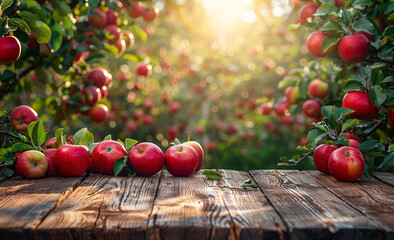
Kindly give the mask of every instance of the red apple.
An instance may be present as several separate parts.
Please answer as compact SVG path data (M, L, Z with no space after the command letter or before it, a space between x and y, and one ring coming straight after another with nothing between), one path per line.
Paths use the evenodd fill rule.
M46 156L48 163L48 167L45 174L48 176L58 176L59 174L59 173L56 168L55 163L57 149L53 149L53 148L45 151L44 154Z
M346 93L342 101L342 107L351 109L355 111L355 112L348 115L349 117L356 118L362 120L373 118L378 114L379 109L377 106L373 105L371 101L368 93L361 92L357 91L353 91Z
M291 124L292 124L293 120L293 118L294 117L285 115L281 117L280 122L281 124L287 126Z
M347 0L334 0L334 3L336 7L340 8L340 7L345 5L346 1Z
M61 145L58 149L56 153L55 164L56 168L62 176L80 176L85 173L89 165L90 159L90 154L89 150L86 146L78 145Z
M360 144L360 142L356 140L352 139L348 139L349 143L348 141L348 146L351 147L356 148L354 149L358 149L358 147Z
M99 123L103 122L107 119L109 114L109 110L108 110L107 106L106 106L102 104L98 104L92 108L89 112L89 115L92 121Z
M153 117L149 115L144 115L142 118L142 124L144 125L148 125L152 123L153 121Z
M146 9L144 9L144 11L142 15L143 19L147 22L150 22L154 20L157 16L159 12L158 8L156 6L152 5L150 8Z
M97 102L101 100L101 93L100 89L96 86L94 85L90 85L81 90L81 92L85 97L85 101L87 105L92 106L96 104Z
M216 143L213 141L208 141L206 145L206 148L208 152L211 152L215 150L216 148Z
M107 25L116 25L117 23L118 17L119 19L119 15L116 11L110 10L108 10L104 13L106 13L107 21Z
M299 141L299 145L301 146L305 146L309 144L306 137L302 137Z
M142 63L138 63L136 67L136 75L139 76L144 76L149 77L151 75L152 71L152 66L149 64Z
M234 134L238 132L238 126L235 124L230 124L227 129L226 132L229 134Z
M87 80L93 82L96 87L100 88L109 83L109 75L108 71L103 68L99 67L97 67L90 71L87 77Z
M113 44L117 47L118 51L118 54L123 54L126 50L126 43L125 41L120 39L121 40L119 40Z
M133 168L137 175L146 176L151 176L157 173L163 168L165 160L164 155L161 149L156 145L152 143L146 142L142 142L144 143L140 143L133 147L129 154L129 162Z
M302 107L303 113L307 116L311 118L315 118L320 116L321 112L321 107L320 103L315 100L310 99L306 101L305 101Z
M363 173L365 165L364 159L362 153L358 150L352 147L341 147L333 152L330 156L328 162L328 167L330 172L333 177L340 181L355 181L360 178Z
M127 153L125 147L120 143L116 141L110 140L105 140L107 141L100 142L94 149L92 153L92 163L94 168L98 173L110 175L114 175L114 169L115 161L124 157Z
M311 81L308 86L308 91L311 96L321 99L325 98L328 95L329 91L329 84L319 79L315 79Z
M126 30L124 30L123 33L123 40L125 40L126 46L126 48L130 48L133 47L135 41L134 36L130 31Z
M16 164L16 171L21 177L26 178L39 178L43 176L47 170L48 166L48 161L44 154L36 150L29 150L24 152L19 155Z
M37 49L38 43L35 37L33 32L32 31L29 35L30 40L27 44L28 48L35 49L36 47Z
M19 59L21 52L21 46L19 41L16 37L12 36L6 36L1 38L0 39L0 62L9 63L17 61Z
M300 21L302 24L306 23L308 18L311 17L313 18L313 14L317 12L318 6L312 1L305 3L301 8L299 12L299 15Z
M198 164L199 160L198 154L194 148L188 145L182 144L170 147L166 152L165 155L165 165L169 173L175 176L184 177L190 176L196 169Z
M349 139L353 139L360 142L360 140L356 135L348 133L342 133L345 135L344 140Z
M289 104L296 104L299 100L300 97L301 99L301 93L300 95L299 88L297 87L288 87L287 89L286 87L285 93L286 99Z
M204 153L203 149L199 143L195 141L190 141L188 138L188 141L183 144L188 145L194 148L198 155L198 163L195 172L198 172L201 168L203 164L204 154Z
M103 87L99 88L101 95L102 98L106 98L109 94L108 88L105 86L101 86Z
M138 127L137 123L133 121L131 121L127 123L126 126L126 131L130 133L135 133L133 132L137 131Z
M352 34L356 35L361 34L367 37L369 41L373 41L374 37L374 36L366 32L360 31L356 31Z
M175 139L176 137L177 139L177 127L175 126L170 126L169 128L168 126L167 133L167 137L170 142L174 141Z
M391 125L392 126L394 127L394 105L393 105L388 108L387 117L388 121Z
M262 103L261 106L261 110L263 115L269 115L271 112L272 104L270 103Z
M289 103L285 102L279 104L275 107L274 112L277 116L283 116L285 113L287 109L288 111L289 105Z
M181 104L179 102L175 101L173 102L171 102L169 106L169 109L170 113L173 113L171 114L175 113L181 109Z
M54 137L50 139L45 143L44 148L44 150L48 148L51 148L49 149L53 148L56 141L56 137Z
M132 2L127 10L128 15L132 18L137 18L141 16L144 12L144 10L142 2Z
M34 121L37 121L38 119L36 111L32 108L26 105L22 105L17 107L12 111L10 119L11 124L14 129L19 132L27 132L29 124Z
M314 162L316 169L323 173L327 174L331 174L330 173L328 166L328 161L331 154L331 153L337 149L339 149L337 147L326 144L321 144L323 145L319 145L315 150L313 160L314 158Z
M114 44L120 39L121 35L121 32L120 27L119 29L117 25L107 25L105 29L107 30L109 35L110 35L110 40L108 41L112 44Z
M107 17L106 13L99 8L97 7L96 9L95 7L93 11L94 13L88 17L88 21L93 27L101 29L105 28L105 27L107 23Z
M357 34L359 35L349 35L342 38L339 43L338 48L338 53L342 59L344 61L350 63L358 63L364 60L368 55L369 47L370 43L367 37L361 34Z
M329 35L321 32L314 32L310 34L307 39L307 47L312 56L320 58L320 57L324 57L329 55L335 52L336 48L336 44L332 46L324 52L323 52L322 48L322 44L323 40Z

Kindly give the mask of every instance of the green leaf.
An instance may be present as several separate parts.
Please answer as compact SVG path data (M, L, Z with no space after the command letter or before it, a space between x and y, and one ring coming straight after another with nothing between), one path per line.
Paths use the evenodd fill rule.
M222 179L222 175L216 171L212 170L205 170L201 173L204 175L209 179L214 180L218 180Z
M317 128L321 130L323 132L329 132L325 127L317 123L313 122L313 125Z
M126 165L125 162L125 158L121 158L117 160L116 159L114 166L114 176L118 176L121 171L123 170Z
M364 78L369 79L371 76L371 68L368 66L363 67L361 68L361 72L364 76Z
M351 12L346 9L342 9L342 19L345 25L348 26L349 26L352 20L353 20L352 17Z
M374 27L373 23L366 18L362 18L356 21L352 24L352 28L357 31L361 31L366 32L372 35L373 35L374 31Z
M34 33L38 43L40 44L47 43L48 43L51 38L51 30L48 25L41 21L37 20L33 21L31 21L29 26Z
M371 0L355 0L353 4L351 5L355 6L359 5L362 6L364 5L369 6L370 6L375 2Z
M317 10L315 14L313 15L318 16L323 16L328 14L337 12L338 10L338 8L333 4L322 4Z
M83 128L74 134L73 138L74 142L74 145L83 145L87 146L89 144L93 144L94 141L94 137L92 133L90 132L89 132L87 128Z
M112 140L111 134L107 135L103 140L104 141L108 140Z
M99 4L100 0L88 0L88 5L90 10L94 9Z
M366 159L365 160L365 168L363 174L366 177L370 179L372 179L372 167L370 162Z
M18 142L16 143L12 146L11 151L13 153L22 152L27 150L31 150L34 148L32 147L31 146L21 142Z
M62 44L63 38L63 31L61 26L57 24L55 24L51 26L51 32L52 36L49 43L50 48L54 50L54 52L57 52L60 48Z
M38 147L44 143L45 143L46 135L47 134L40 120L36 121L35 121L29 124L28 130L28 134L30 138L33 145L33 146Z
M394 26L388 26L384 31L382 34L382 36L386 37L390 37L394 36Z
M333 143L339 144L345 146L349 146L348 143L349 141L340 140L336 140L332 142L335 142Z
M362 89L363 88L365 87L359 82L355 81L349 81L351 82L347 82L346 86L341 90L344 92L348 92Z
M386 155L388 156L385 156L383 160L377 167L377 169L381 169L383 167L393 159L394 155L394 153L392 152L391 152Z
M328 36L323 39L322 44L322 49L323 53L325 52L331 47L337 44L341 38L341 35L337 34L329 34Z
M3 166L0 167L0 172L7 176L7 177L11 177L14 173L15 172L7 167Z
M126 138L125 141L125 147L127 152L129 152L138 142L137 140Z
M329 117L331 114L332 113L336 110L336 107L331 105L326 105L328 106L323 106L321 109L322 116L325 117Z
M327 132L323 132L319 129L314 129L310 131L309 131L307 136L307 140L310 145L314 147L316 146L318 142L326 136L329 134Z
M335 119L338 120L339 120L351 113L355 112L356 111L346 108L341 107L334 111Z
M60 128L56 130L55 133L56 142L54 144L54 148L56 149L60 147L61 145L65 144L65 137L63 135L64 128Z
M386 77L385 77L381 83L381 84L388 83L394 83L394 76L388 76Z
M137 175L134 170L132 170L128 168L127 167L128 172L128 176L126 177L135 177Z
M125 145L125 143L121 140L119 139L116 141L120 143L126 148Z
M334 21L330 22L332 21L325 23L319 30L323 32L338 31L339 31L343 30L341 25L338 22Z
M17 27L21 29L28 34L30 34L31 31L28 25L23 19L17 18L13 18L9 19L9 24L13 24Z
M382 103L386 100L386 94L385 92L380 85L376 85L371 87L370 86L369 92L369 96L371 100L371 101L375 106L380 107Z
M129 60L130 60L136 63L139 61L138 57L132 54L126 53L127 54L123 54L122 59Z
M3 10L9 7L13 4L13 0L7 0L3 1L0 5L0 10Z
M118 49L117 47L110 44L105 44L104 47L104 49L108 50L110 52L114 55L117 56L118 54Z
M362 152L367 152L373 149L374 148L378 147L379 144L381 144L380 141L376 140L368 140L370 141L363 142L359 145L358 150L360 150Z
M175 138L174 143L176 145L178 145L182 143L178 140L180 139Z
M67 15L72 13L72 11L70 7L67 3L66 1L62 0L56 0L57 9L58 9L61 16L67 16Z
M382 71L383 70L373 70L371 74L371 80L373 85L379 85L384 79L384 75Z
M94 149L99 143L90 143L92 144L88 144L87 146L89 150L90 154L92 154Z
M341 131L343 132L349 128L360 122L360 120L356 119L348 119L342 126L342 127Z
M254 182L253 184L251 179L248 179L246 180L242 183L242 187L246 188L250 187L251 188L257 188L257 186Z
M85 63L91 64L101 62L107 57L103 54L99 53L90 53L85 61L87 62Z
M367 80L363 77L359 75L353 75L349 76L346 80L346 82L355 81L359 82L362 86L366 87Z
M145 31L143 29L136 25L132 25L131 27L133 32L143 41L145 41L147 39L147 35Z
M388 150L388 152L394 152L394 144L390 144Z

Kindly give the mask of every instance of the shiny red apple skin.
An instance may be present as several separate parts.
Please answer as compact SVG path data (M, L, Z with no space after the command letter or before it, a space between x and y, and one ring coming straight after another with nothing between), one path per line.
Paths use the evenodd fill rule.
M107 25L105 28L112 37L113 38L108 41L112 44L114 44L120 39L121 35L121 32L120 27L119 29L117 25Z
M98 104L92 108L89 112L89 115L92 121L98 123L104 122L108 118L109 112L108 107L102 104Z
M289 106L290 107L289 103L285 102L279 104L275 107L274 112L277 116L282 116L284 115L286 110L288 110Z
M365 162L362 153L358 150L352 147L341 147L333 152L330 156L328 161L328 165L330 172L333 177L339 181L355 181L360 178L363 173L365 166Z
M45 143L44 148L44 150L50 148L50 149L53 148L56 141L56 137L54 137L50 139Z
M6 36L1 38L0 39L0 62L7 63L15 62L19 59L21 52L21 46L19 41L16 37L12 36Z
M13 128L14 129L19 132L27 132L29 124L34 121L38 121L38 115L34 109L29 106L26 105L22 105L17 107L12 111L10 118L10 121Z
M104 13L106 13L107 21L107 25L116 25L117 23L117 19L119 18L119 14L115 11L111 10L108 10Z
M86 146L78 145L61 145L58 149L56 153L55 165L60 174L67 177L72 176L82 176L86 171L89 165L90 159L90 154L89 150Z
M153 6L152 7L144 11L142 15L143 19L147 22L152 22L157 16L159 12L157 8L158 7Z
M196 170L198 163L198 154L194 148L188 145L182 144L170 147L166 152L165 155L165 164L166 168L173 176L182 177L186 177L191 175Z
M345 135L344 140L349 139L353 139L359 142L360 142L360 140L356 135L348 133L342 133Z
M301 93L300 95L299 88L297 87L287 87L285 91L285 95L288 103L291 104L296 104L299 100L300 97L301 99Z
M356 140L352 139L348 139L349 143L348 141L348 146L351 147L356 148L354 149L358 149L358 147L360 144L360 142Z
M81 92L85 97L85 103L90 106L97 104L95 103L101 100L101 93L100 89L96 86L94 85L90 85L81 90Z
M321 104L315 100L309 99L310 100L305 101L302 107L302 110L305 115L311 118L316 118L320 116L321 112Z
M379 112L379 108L377 106L373 105L371 101L368 93L361 92L357 91L353 91L346 93L342 101L342 107L347 108L348 108L355 111L355 112L348 115L349 117L356 118L362 120L374 118L378 113Z
M367 37L362 34L358 34L356 35L350 35L343 37L340 41L338 45L338 53L342 59L344 61L348 63L358 63L363 61L368 55L370 42Z
M267 103L263 103L261 106L261 108L262 114L266 116L270 114L271 112L271 105L273 104Z
M19 155L16 164L16 171L21 177L26 178L39 178L43 176L47 170L48 166L48 162L47 159L44 154L36 150L29 150L24 152Z
M164 155L161 149L156 145L152 143L148 142L142 142L133 147L129 154L129 162L133 168L137 175L144 176L152 176L159 172L163 168L165 161Z
M189 141L182 143L188 145L194 148L196 151L198 155L198 162L197 167L195 171L196 172L200 171L201 167L202 168L204 157L204 152L202 147L198 142L194 141Z
M388 109L387 116L388 122L392 125L390 126L394 127L394 104L392 107L391 105Z
M92 15L88 17L88 21L92 26L96 28L101 29L105 28L107 24L107 16L105 12L99 8L95 8L93 11L98 15Z
M328 161L331 154L334 151L339 148L334 146L326 144L321 144L323 145L319 145L315 150L313 160L314 158L314 162L316 169L323 173L327 174L331 174L330 173L328 166Z
M308 91L310 95L316 98L323 99L329 94L329 84L319 79L315 79L311 81L308 86Z
M307 18L312 17L313 17L313 14L317 12L318 6L312 1L305 3L301 8L299 12L299 18L301 23L303 24L307 22Z
M134 36L130 31L126 30L124 30L123 33L123 40L125 40L126 46L126 48L130 48L134 46L135 40Z
M144 13L144 9L142 3L140 2L132 2L127 10L128 15L132 18L136 18L140 17Z
M140 63L138 65L137 63L136 70L136 75L138 76L142 76L149 77L151 75L152 71L152 66L150 64Z
M44 154L46 156L48 163L48 167L45 174L48 176L58 176L59 174L59 173L56 168L55 163L57 149L53 149L53 148L45 151Z
M322 48L322 44L323 40L329 35L321 32L314 32L310 34L307 39L307 47L312 56L316 57L318 58L327 56L335 52L336 48L336 45L331 46L327 51L323 52Z
M108 75L109 75L108 71L103 68L99 67L97 67L90 71L87 77L87 80L94 83L94 85L98 88L100 88L106 85L108 85L109 80Z
M125 147L120 143L116 141L110 140L105 140L107 141L100 142L94 149L92 153L92 163L94 168L97 172L101 174L112 175L114 174L114 169L115 161L124 157L127 153Z

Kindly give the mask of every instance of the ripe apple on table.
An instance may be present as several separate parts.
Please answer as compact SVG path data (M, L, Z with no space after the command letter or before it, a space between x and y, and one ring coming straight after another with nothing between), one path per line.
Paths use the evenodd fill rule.
M360 178L364 171L365 163L362 153L358 150L352 147L342 147L332 152L329 158L328 163L328 167L331 174L334 178L340 181L355 181Z
M78 145L61 145L58 149L56 153L55 164L56 168L62 176L79 176L83 175L86 171L89 165L90 159L90 154L89 150L86 146Z
M190 131L188 134L188 141L183 144L185 144L190 146L194 148L198 155L198 163L195 172L197 172L202 168L204 157L204 152L202 147L198 142L194 141L190 141Z
M183 144L179 144L171 147L165 152L165 165L169 173L170 173L174 176L185 177L190 176L196 170L199 160L198 154L194 148L188 145Z
M164 155L161 149L156 145L152 143L148 142L140 143L133 147L129 154L129 162L137 175L144 176L151 176L157 173L163 168L165 160Z
M39 178L43 176L47 170L48 166L48 161L45 155L42 153L36 150L29 150L20 154L17 159L16 166L16 171L21 177L26 178Z
M100 142L94 149L92 153L92 163L94 170L102 174L106 174L113 175L114 173L114 169L115 161L122 158L128 154L124 146L120 143L116 141L110 140L105 140L107 141Z

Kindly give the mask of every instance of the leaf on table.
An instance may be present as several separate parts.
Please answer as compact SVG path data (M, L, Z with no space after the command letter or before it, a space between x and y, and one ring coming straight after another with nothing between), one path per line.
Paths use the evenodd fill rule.
M257 185L254 183L253 183L251 179L248 179L246 180L242 183L242 187L246 188L250 187L248 188L257 188Z
M209 179L214 180L218 180L222 179L222 175L216 171L212 170L205 170L201 173L204 175Z

